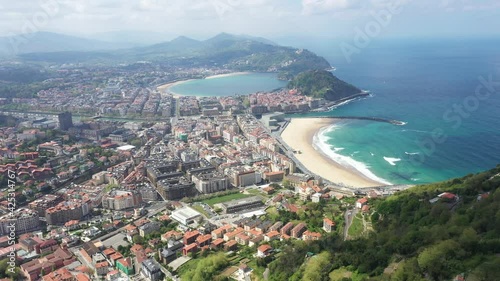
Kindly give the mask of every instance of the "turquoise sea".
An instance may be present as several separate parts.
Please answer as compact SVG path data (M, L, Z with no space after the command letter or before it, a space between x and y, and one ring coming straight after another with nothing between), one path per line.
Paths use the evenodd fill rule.
M245 95L261 91L268 91L284 87L287 82L278 80L276 74L266 73L252 73L250 74L246 74L208 79L191 80L174 86L170 88L170 91L185 96L224 96Z
M466 39L460 40L393 41L375 42L352 57L352 61L348 62L334 43L304 46L327 58L336 69L334 75L372 93L371 97L351 102L325 113L306 114L301 116L359 116L378 117L400 120L408 123L404 126L367 121L343 121L320 132L316 139L316 145L332 158L342 164L351 166L369 175L393 184L413 184L440 181L490 169L500 163L500 83L500 64L500 40ZM224 78L235 81L224 85L235 85L235 88L225 86L205 92L209 83L211 88L218 81L205 80L189 90L195 93L220 94L248 90L239 86L246 76ZM258 90L265 90L264 85L271 85L269 76L260 83L258 78L252 82L264 86ZM487 80L493 80L493 86L481 87ZM268 91L280 85L268 86Z

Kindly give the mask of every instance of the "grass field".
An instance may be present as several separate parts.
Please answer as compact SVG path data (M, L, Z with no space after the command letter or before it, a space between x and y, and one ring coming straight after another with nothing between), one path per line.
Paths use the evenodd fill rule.
M186 272L190 270L194 270L196 267L200 259L191 259L186 263L179 267L177 271L178 275L181 276L186 273Z
M273 206L274 207L270 207L266 209L267 215L270 219L274 220L278 220L279 216L279 214L277 208Z
M348 230L348 233L349 237L354 238L359 236L362 235L364 231L363 220L360 214L357 214L353 219L352 223Z
M201 201L213 207L213 205L233 200L245 198L253 196L253 195L242 194L240 193L237 193L228 195L225 196L217 197L205 200Z
M205 211L203 207L199 205L194 205L194 204L191 206L190 207L199 212L208 217L210 217L206 211Z
M258 189L250 189L246 191L250 194L257 195L259 195L263 193Z

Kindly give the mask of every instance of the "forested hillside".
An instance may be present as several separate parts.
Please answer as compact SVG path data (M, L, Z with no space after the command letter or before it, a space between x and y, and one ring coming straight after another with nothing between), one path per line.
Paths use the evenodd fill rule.
M295 241L288 245L276 259L268 264L271 280L408 280L451 280L461 273L470 281L482 280L487 281L500 280L500 177L500 165L496 169L476 175L472 175L446 182L415 187L389 198L375 200L370 202L376 211L371 215L375 230L365 237L343 242L339 236L329 236L322 240L307 244L301 241ZM313 252L317 256L306 258L306 252Z
M311 70L299 74L289 83L288 88L293 88L297 89L305 95L317 98L323 98L331 101L335 101L354 96L361 93L362 91L354 86L339 79L330 72L325 70Z

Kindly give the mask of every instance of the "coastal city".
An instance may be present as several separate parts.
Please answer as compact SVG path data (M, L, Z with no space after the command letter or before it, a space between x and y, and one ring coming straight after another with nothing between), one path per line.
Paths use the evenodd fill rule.
M500 0L422 1L297 0L293 1L178 0L88 1L56 0L0 1L0 281L500 281L500 37Z
M265 273L265 266L289 240L315 241L329 235L352 239L370 231L370 198L384 197L407 187L374 185L370 188L355 188L314 174L296 158L302 153L293 149L280 137L291 121L286 114L317 110L331 105L326 100L305 96L295 89L282 89L274 92L224 97L179 96L169 90L173 82L157 88L143 88L131 85L130 79L140 79L135 75L110 79L103 88L92 89L76 82L76 76L91 85L95 73L78 70L67 70L69 88L39 91L35 98L17 98L3 101L0 150L3 193L0 223L1 259L9 260L13 250L18 267L12 272L5 268L5 275L33 280L176 280L189 275L191 261L212 253L224 253L223 277L236 280L250 280ZM11 225L15 227L16 242L11 244ZM190 70L188 75L203 75L196 70ZM68 96L73 90L81 95ZM209 74L226 74L216 70Z

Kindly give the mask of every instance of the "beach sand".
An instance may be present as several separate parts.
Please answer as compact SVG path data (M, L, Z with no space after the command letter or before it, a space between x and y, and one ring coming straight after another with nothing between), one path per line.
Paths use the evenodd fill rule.
M204 79L213 79L218 78L229 77L241 75L251 74L251 72L236 72L232 73L222 74L217 75L209 76Z
M281 136L284 142L295 150L300 150L302 154L295 154L296 158L308 169L312 172L332 182L354 187L369 187L385 185L385 184L377 182L368 178L353 168L345 167L334 161L322 153L316 150L313 146L313 137L323 128L331 125L338 120L325 118L326 119L314 118L292 119Z
M185 83L189 81L196 80L194 79L190 79L188 80L184 80L170 83L159 86L157 88L158 91L163 94L172 94L174 98L177 98L181 96L181 95L178 94L170 91L170 88L176 85L181 85L179 84Z
M198 79L190 79L186 80L183 80L175 82L165 84L157 87L157 90L161 93L171 94L176 98L183 96L178 94L171 91L170 90L171 87L185 83L190 81L197 80ZM235 73L220 74L207 77L204 79L213 79L217 78L230 77L240 75L251 74L251 72L233 72Z

